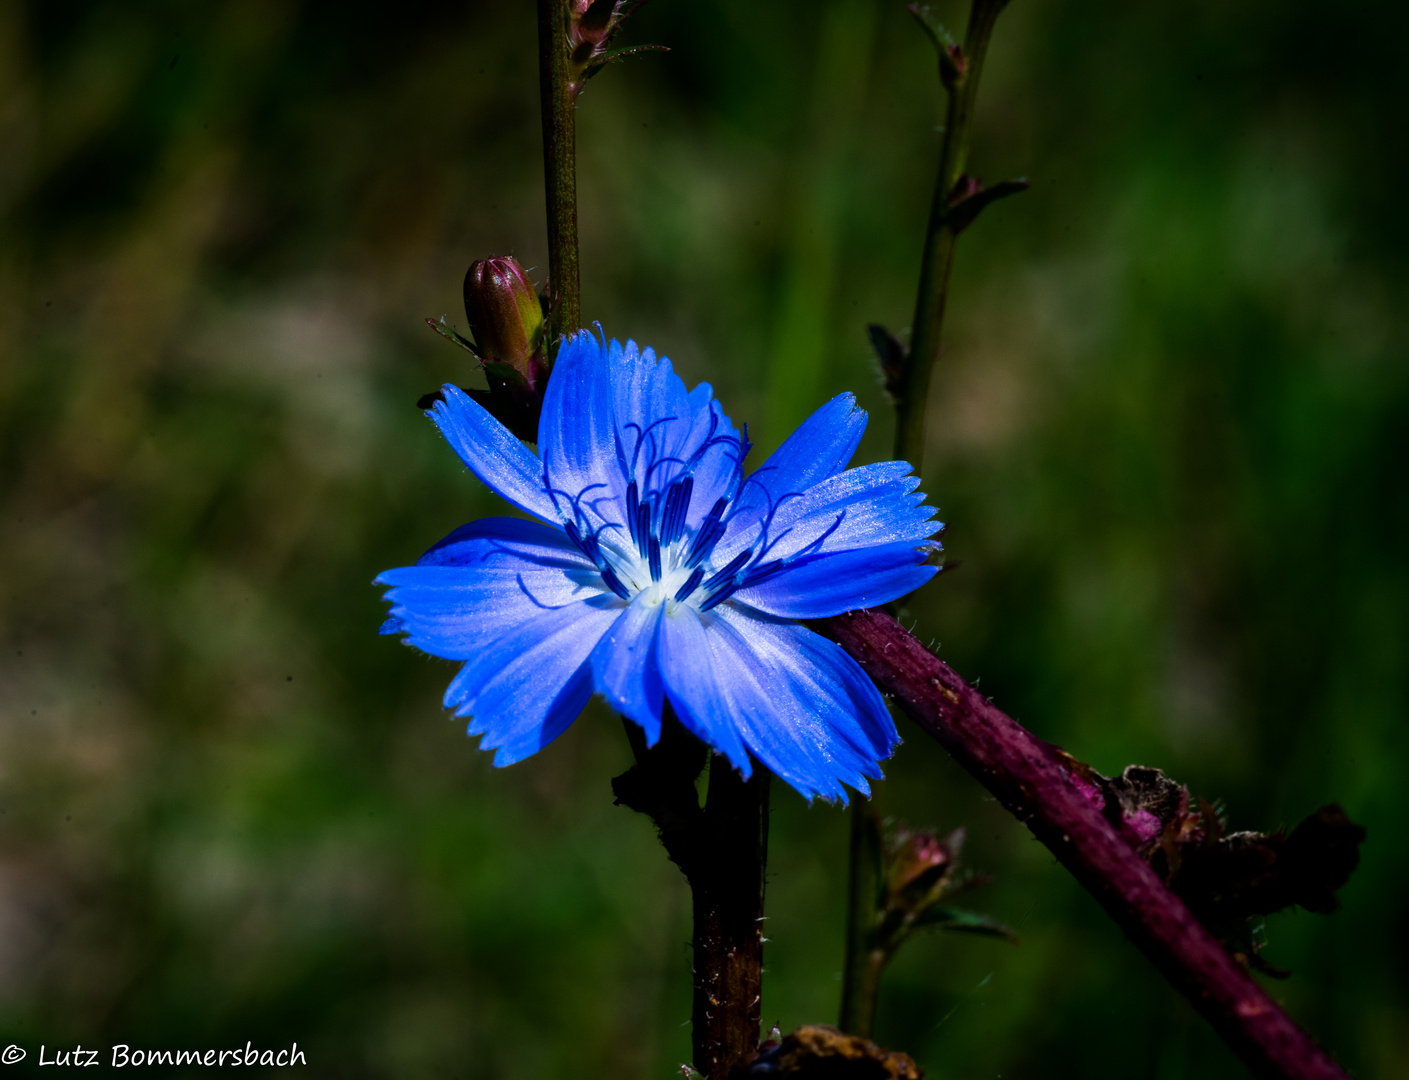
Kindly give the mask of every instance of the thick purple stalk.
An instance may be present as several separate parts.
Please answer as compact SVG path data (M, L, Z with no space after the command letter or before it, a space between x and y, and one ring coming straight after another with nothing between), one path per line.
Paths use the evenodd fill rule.
M1059 749L1036 738L985 699L888 614L872 610L827 619L822 628L854 656L881 690L894 696L907 714L936 740L1047 846L1176 988L1180 990L1258 1076L1288 1080L1347 1080L1347 1074L1297 1025L1171 891L1075 782Z

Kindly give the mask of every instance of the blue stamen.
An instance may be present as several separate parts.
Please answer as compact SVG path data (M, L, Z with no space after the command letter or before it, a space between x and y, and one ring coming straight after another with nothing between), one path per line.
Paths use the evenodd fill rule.
M689 549L684 565L690 568L695 566L709 555L715 545L725 532L725 527L720 523L720 519L728 504L726 499L720 498L716 502L697 531Z
M710 424L709 429L701 443L684 465L686 470L693 471L706 453L717 442L728 442L733 441L726 436L716 440L715 435L719 422L719 416L715 409L716 403L710 402Z
M674 598L677 602L686 600L698 587L704 576L704 570L697 567L691 574L685 583L676 593Z
M751 549L746 549L734 557L724 568L708 580L705 584L706 590L714 590L724 582L733 577L741 568L747 564L752 555Z
M648 552L648 541L651 536L651 530L650 526L652 513L652 508L649 500L640 504L637 509L635 535L638 552L643 558Z
M640 541L637 533L638 515L640 505L637 483L633 480L628 484L626 496L626 516L631 539L633 543L639 546Z
M699 564L711 555L715 546L728 529L716 519L707 521L702 525L685 565L689 568Z
M601 570L601 575L604 582L614 593L623 599L629 599L629 593L617 576L611 567L606 567Z
M595 564L599 563L597 551L598 547L594 535L583 536L574 523L568 522L564 524L564 530L569 539Z
M644 428L634 423L629 423L623 426L628 430L635 429L637 433L637 437L630 464L630 468L633 472L638 461L642 443L647 436L651 436L653 449L650 453L650 457L654 458L654 446L655 442L653 432L656 427L678 419L673 415L656 420Z
M738 581L731 581L727 586L709 597L700 607L700 612L706 612L729 598L739 587Z
M836 517L830 526L815 540L794 554L791 558L796 559L820 552L823 544L841 525L845 516L845 510ZM785 530L784 536L792 530ZM781 540L782 536L777 539Z
M782 569L784 564L784 560L778 559L767 563L758 565L751 569L744 577L739 587L746 588L756 585L772 576Z
M652 581L659 582L661 578L662 567L661 560L661 546L659 540L653 536L649 540L649 564Z
M672 456L667 456L659 458L655 458L648 467L645 474L645 478L647 489L650 490L650 481L651 475L656 468L668 464L675 464L683 467L687 464L682 459Z
M667 546L674 542L682 534L693 488L693 479L689 476L685 476L673 484L667 494L661 530L661 545Z

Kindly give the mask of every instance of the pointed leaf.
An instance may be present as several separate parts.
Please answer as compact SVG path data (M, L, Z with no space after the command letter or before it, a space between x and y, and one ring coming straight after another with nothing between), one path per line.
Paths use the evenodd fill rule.
M941 52L958 46L952 35L940 22L930 6L926 4L912 3L907 5L907 9L931 39L934 44Z
M911 2L906 8L929 36L936 49L940 69L941 81L946 88L953 90L963 78L967 70L967 61L962 48L950 33L939 21L929 6Z
M945 930L956 931L1006 939L1016 945L1019 939L1014 930L984 914L954 907L933 907L916 918L916 926L930 926Z
M971 224L982 210L999 199L1027 190L1030 185L1026 178L1002 181L985 188L981 187L971 193L966 193L950 204L948 216L948 223L956 234L961 232Z
M438 334L469 352L478 359L482 359L481 354L472 342L458 333L453 327L446 323L444 315L439 321L428 317L424 321Z
M600 72L607 65L625 60L631 56L650 51L669 51L669 47L661 45L638 45L609 50L592 61L585 71L584 80L590 79Z
M903 343L883 325L873 323L867 326L868 338L879 362L886 392L891 396L893 400L897 400L903 388L908 351Z

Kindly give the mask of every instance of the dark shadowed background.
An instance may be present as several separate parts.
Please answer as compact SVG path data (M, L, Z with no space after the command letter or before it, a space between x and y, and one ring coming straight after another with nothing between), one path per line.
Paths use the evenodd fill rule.
M643 819L613 805L608 780L629 762L620 724L599 706L534 759L497 771L438 705L453 668L375 635L384 608L370 580L471 518L499 511L413 405L425 390L477 377L423 317L464 324L459 283L470 260L495 252L546 263L532 3L0 2L0 1043L65 1045L196 1047L300 1042L315 1076L413 1078L667 1077L688 1054L688 894ZM1361 1078L1409 1076L1406 663L1409 652L1406 152L1403 5L1016 0L1000 22L982 88L971 172L1032 178L1031 192L990 209L960 242L946 354L936 380L925 480L961 569L930 584L910 612L918 633L1033 731L1108 772L1150 762L1228 807L1234 828L1276 828L1336 799L1370 834L1339 914L1270 917L1266 958L1296 973L1272 991ZM827 396L852 388L874 417L861 457L887 457L892 421L868 355L864 323L908 324L941 114L932 52L897 0L654 0L626 35L672 48L607 71L582 97L579 130L585 315L670 355L689 384L708 379L765 453ZM969 826L968 861L997 880L970 900L1020 930L1020 946L948 935L911 944L886 978L878 1036L943 1078L1233 1078L1243 1069L1039 844L905 720L882 808L916 825ZM775 789L764 1023L834 1022L841 964L846 815Z

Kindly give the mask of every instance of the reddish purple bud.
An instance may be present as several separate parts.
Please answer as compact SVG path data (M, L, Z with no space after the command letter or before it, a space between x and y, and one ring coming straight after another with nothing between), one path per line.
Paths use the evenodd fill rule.
M940 59L942 78L947 86L956 85L967 73L968 61L960 45L956 43L951 43L943 47Z
M572 8L570 38L576 46L585 43L595 48L601 47L607 40L614 29L616 10L615 0L574 0Z
M530 390L535 389L546 374L546 362L543 355L544 318L541 303L527 275L512 257L492 257L474 262L464 280L464 304L470 328L487 368L494 364L505 366L521 377Z
M494 257L474 262L466 275L463 288L466 314L489 389L470 393L492 414L521 439L535 440L543 394L550 369L542 304L526 274L512 257Z
M964 836L962 827L942 840L930 831L913 832L902 828L891 837L888 873L888 887L892 897L908 906L922 900L951 872Z

